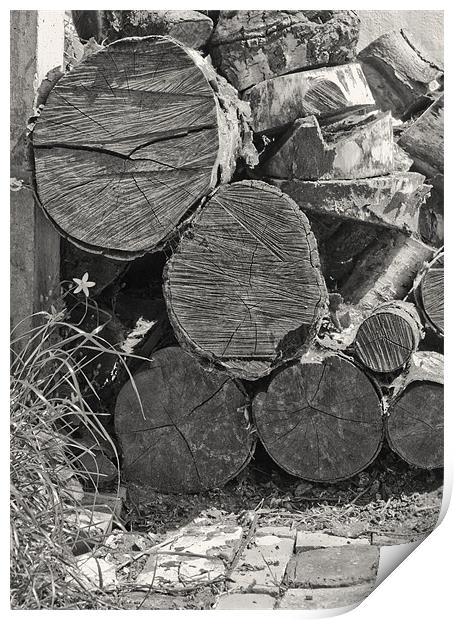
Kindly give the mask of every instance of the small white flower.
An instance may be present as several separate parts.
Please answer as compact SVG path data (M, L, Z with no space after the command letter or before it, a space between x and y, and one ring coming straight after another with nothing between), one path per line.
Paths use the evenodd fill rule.
M95 284L97 283L88 281L89 276L87 271L83 276L82 279L74 278L73 279L73 280L77 285L73 292L76 294L82 291L83 291L86 297L90 296L89 295L89 288L95 286Z

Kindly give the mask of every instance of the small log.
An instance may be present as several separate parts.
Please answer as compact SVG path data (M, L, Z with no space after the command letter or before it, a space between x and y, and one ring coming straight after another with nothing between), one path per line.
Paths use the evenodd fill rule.
M303 211L325 213L336 217L386 226L409 232L418 232L419 209L431 189L424 183L424 177L418 173L408 172L366 179L314 181L267 179L293 198Z
M213 22L208 16L194 10L178 11L121 10L79 11L73 10L72 14L75 27L81 39L87 40L93 37L100 43L106 41L110 43L119 39L129 37L142 37L152 35L158 35L169 36L189 47L197 49L204 47L210 38L213 28Z
M326 308L327 294L320 268L317 247L307 219L292 200L278 189L259 181L242 181L219 189L195 217L190 228L183 236L179 247L168 262L165 273L164 291L170 318L180 344L196 355L219 365L234 375L253 380L270 372L273 366L295 356L310 342L318 321Z
M258 436L272 459L288 473L308 480L320 482L333 482L351 477L369 465L376 457L382 444L383 428L381 399L370 379L351 361L344 357L331 355L320 361L301 363L281 371L273 378L266 392L259 393L253 401L253 414L257 429Z
M257 84L243 93L243 98L250 103L252 111L252 130L258 134L266 132L271 133L283 130L297 119L312 115L323 118L350 113L356 109L371 108L376 104L361 68L358 62L334 67L325 67L281 76L266 80Z
M430 264L430 267L424 266L421 272L416 279L418 283L415 292L415 298L424 320L426 326L430 327L434 332L440 336L444 336L444 264L439 260Z
M415 277L426 261L430 260L433 254L433 249L415 238L391 231L386 231L368 247L356 262L352 272L339 291L347 302L356 305L364 312L369 312L379 304L396 299L403 299L412 287Z
M423 335L422 327L415 306L407 302L399 301L392 301L376 307L372 312L359 326L354 343L354 349L357 359L367 368L378 373L386 373L393 372L403 367L409 360L411 356L416 350Z
M115 427L123 453L123 473L127 480L148 485L159 492L170 493L193 493L222 486L241 471L248 463L252 455L255 441L247 417L248 400L242 389L227 375L216 371L206 372L190 355L176 347L161 350L155 354L149 368L135 375L133 382L128 382L122 389L118 397L115 409Z
M399 140L399 145L406 150L414 162L414 168L429 177L433 177L444 172L444 96L441 96L422 114L401 133Z
M215 66L240 92L266 79L303 69L346 63L353 59L359 35L359 18L354 11L307 11L261 11L247 10L233 11L221 11L210 45L210 52Z
M124 274L128 267L127 263L110 259L101 255L94 255L79 248L63 238L61 246L61 274L62 280L66 280L71 282L74 277L81 278L84 273L88 271L90 281L95 281L95 286L90 289L90 296L97 296L109 286L120 278Z
M160 37L148 37L140 39L126 39L112 44L89 57L61 79L52 91L33 132L37 192L43 207L63 235L85 249L125 260L162 246L175 232L175 228L193 206L219 183L228 181L235 169L237 156L242 152L242 134L246 129L243 103L239 101L233 88L216 80L215 72L200 55L171 39Z
M390 447L403 459L412 465L426 469L443 467L444 423L444 410L443 403L444 399L443 356L435 352L416 352L412 358L412 363L405 373L393 383L394 394L388 412L386 423L386 433Z
M424 106L428 96L442 88L443 84L443 70L431 59L427 53L414 44L411 33L405 30L401 30L385 34L376 39L357 55L378 106L384 111L390 110L397 119L408 116L412 111Z
M420 210L419 229L422 240L428 244L438 248L444 245L444 175L440 174L427 180L432 187L430 196Z
M340 122L320 127L319 123L314 116L297 120L291 128L274 147L273 152L261 167L263 175L286 179L319 180L342 179L359 179L384 175L394 172L394 147L392 121L390 113L380 113L367 115L353 115Z

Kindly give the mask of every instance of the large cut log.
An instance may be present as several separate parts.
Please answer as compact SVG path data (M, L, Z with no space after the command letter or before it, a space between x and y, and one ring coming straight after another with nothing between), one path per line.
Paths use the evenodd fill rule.
M240 91L252 86L266 79L303 69L346 63L353 59L359 35L359 17L352 11L303 10L281 11L230 10L221 12L210 45L210 51L215 67Z
M433 254L433 249L415 238L404 235L400 233L384 230L382 235L367 248L355 263L353 270L341 287L340 292L346 301L357 306L364 312L369 312L379 304L396 299L403 299L412 287L415 277L426 261L430 260Z
M243 390L226 374L215 371L207 372L190 355L176 347L161 350L155 354L149 368L142 371L123 387L118 397L115 410L115 427L123 453L123 475L130 481L148 485L152 488L165 493L197 492L222 486L241 471L251 458L255 441L248 419L248 400Z
M243 93L243 98L250 103L252 111L252 127L255 133L272 133L281 130L297 119L312 115L323 118L348 113L357 109L372 108L375 102L360 65L355 63L333 67L325 67L277 77L260 82Z
M42 206L62 233L85 249L101 252L117 258L127 259L159 247L175 232L175 228L191 207L214 188L219 181L229 181L242 147L241 133L244 127L243 106L228 83L216 82L214 71L197 53L168 38L147 37L142 39L126 39L112 44L89 57L61 79L52 91L33 133L37 190Z
M443 467L444 421L444 412L443 403L444 399L443 356L435 352L424 351L413 354L411 364L405 373L394 382L393 386L394 394L388 412L386 423L387 438L391 447L399 456L412 465L427 469Z
M396 118L405 117L413 111L425 105L428 96L439 90L443 85L443 70L420 46L415 45L412 34L405 30L400 30L382 35L370 43L358 56L371 89L378 106L385 111L390 110Z
M213 29L213 22L209 17L198 11L187 10L183 11L115 10L101 10L97 11L73 10L72 14L74 25L81 39L87 40L93 37L100 43L105 41L109 43L125 37L142 37L152 35L159 35L170 36L183 44L196 49L204 47L209 39Z
M332 482L350 477L362 470L374 460L381 446L383 435L382 406L380 397L371 381L356 365L346 358L332 355L320 361L301 363L281 371L273 378L266 392L259 393L253 401L253 413L258 435L268 453L278 465L291 474L308 480Z
M327 295L324 281L320 271L317 247L307 219L292 200L278 189L259 181L242 181L219 189L196 216L166 268L164 288L170 318L181 345L197 355L221 366L233 374L248 379L255 379L270 372L275 365L293 357L311 341L312 334L326 307Z
M393 301L381 305L374 309L370 315L361 323L356 334L354 349L357 359L366 367L374 372L383 373L393 372L403 367L409 360L411 356L416 350L423 335L423 331L416 308L411 303L400 301Z
M342 121L332 124L321 126L314 116L297 120L288 132L275 145L272 152L261 168L261 172L267 176L289 179L318 180L341 179L357 179L386 175L394 171L394 146L392 121L390 113L371 114L369 115L353 115Z
M441 96L422 114L402 132L399 138L399 145L404 148L414 161L414 165L417 170L429 177L433 177L444 172L444 96Z
M406 172L366 179L315 181L269 179L269 181L293 198L303 211L326 214L342 218L379 224L409 232L418 232L419 208L430 191L430 187L424 184L424 178L420 173Z
M443 254L442 254L429 265L425 265L417 277L415 283L415 299L422 316L424 320L425 326L430 327L434 332L440 336L444 336L444 265Z

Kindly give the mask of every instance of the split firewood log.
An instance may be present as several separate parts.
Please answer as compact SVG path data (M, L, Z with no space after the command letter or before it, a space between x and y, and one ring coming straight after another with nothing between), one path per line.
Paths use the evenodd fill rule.
M424 351L413 354L410 366L393 384L393 396L390 404L386 421L386 432L389 445L399 456L412 465L427 469L443 467L444 421L444 412L443 403L444 399L443 356L435 352Z
M193 493L222 486L241 471L252 457L255 441L248 418L248 399L243 389L231 378L224 373L204 370L192 357L179 348L174 347L161 350L154 355L149 367L137 374L122 389L118 397L115 410L115 427L123 453L123 473L127 480L147 485L163 493Z
M331 67L325 67L276 77L260 82L243 93L243 98L250 103L252 112L252 127L255 133L275 133L284 129L297 119L312 115L323 118L341 116L359 109L372 109L375 102L360 65L355 63Z
M417 348L423 335L423 329L415 306L407 302L397 300L377 306L372 312L360 325L357 331L354 344L355 357L367 368L378 373L388 373L396 371L405 366Z
M316 242L306 217L292 200L276 188L259 181L242 181L219 189L196 215L166 267L164 289L170 318L180 344L199 357L220 366L234 375L253 380L269 373L274 366L294 357L310 343L318 321L325 311L327 302L326 288L320 269Z
M436 254L436 257L430 264L424 265L420 272L417 276L414 283L415 291L415 299L425 325L435 332L439 336L444 336L444 254Z
M361 222L368 222L394 228L411 233L418 232L419 209L430 190L430 186L424 184L424 176L413 171L365 179L314 181L305 181L298 179L283 180L271 178L267 179L286 193L306 212L325 213L339 218L350 219Z
M373 41L357 55L378 106L384 111L390 110L396 118L406 117L413 111L427 104L427 96L436 92L443 87L443 70L420 46L415 43L413 35L407 29L384 34Z
M79 37L84 40L88 40L93 36L99 43L106 42L110 43L122 38L155 35L170 36L188 47L199 49L206 45L211 35L213 28L213 22L208 16L193 10L180 11L176 10L164 11L136 10L101 10L97 11L73 10L72 15L73 21Z
M318 360L309 359L278 372L272 380L266 392L261 392L253 399L253 414L258 436L272 459L288 473L312 481L332 482L348 478L368 466L376 457L381 447L383 436L383 427L381 398L375 386L362 370L346 357L331 354Z
M385 175L394 171L394 146L392 120L390 113L369 113L371 114L352 115L339 122L321 126L314 116L297 120L286 134L274 145L269 157L260 168L260 172L267 176L287 179L318 180L341 179L360 179Z
M243 112L248 111L225 80L216 81L215 72L199 54L168 38L156 36L118 41L90 56L62 78L51 92L33 133L37 191L43 208L62 234L85 249L121 259L128 259L160 247L175 233L175 228L191 209L219 183L228 181L233 173L238 156L253 157L254 152Z
M356 306L364 313L368 313L381 303L397 299L403 299L412 288L415 277L426 261L430 260L433 255L433 249L417 239L397 232L384 230L382 235L377 238L357 259L349 276L343 283L339 291L347 302Z
M359 35L359 18L354 11L301 10L285 11L230 10L221 12L210 45L210 52L215 66L240 92L266 79L298 70L322 66L343 64L353 59Z

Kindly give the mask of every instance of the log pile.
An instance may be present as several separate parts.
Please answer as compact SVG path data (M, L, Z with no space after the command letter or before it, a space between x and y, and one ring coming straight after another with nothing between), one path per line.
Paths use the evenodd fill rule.
M125 356L127 372L113 371L111 359L101 371L110 388L100 396L113 418L127 480L144 483L162 492L196 492L225 484L248 464L258 438L274 461L288 473L311 481L337 481L353 476L374 461L385 439L393 450L412 465L429 468L442 466L443 433L441 369L443 338L443 260L440 252L443 205L443 72L416 47L408 33L391 33L374 41L356 57L359 21L354 11L145 11L73 11L80 38L95 38L104 45L59 80L47 99L32 135L37 194L45 212L64 237L63 279L86 272L97 282L92 292L100 309L110 315L111 336Z

